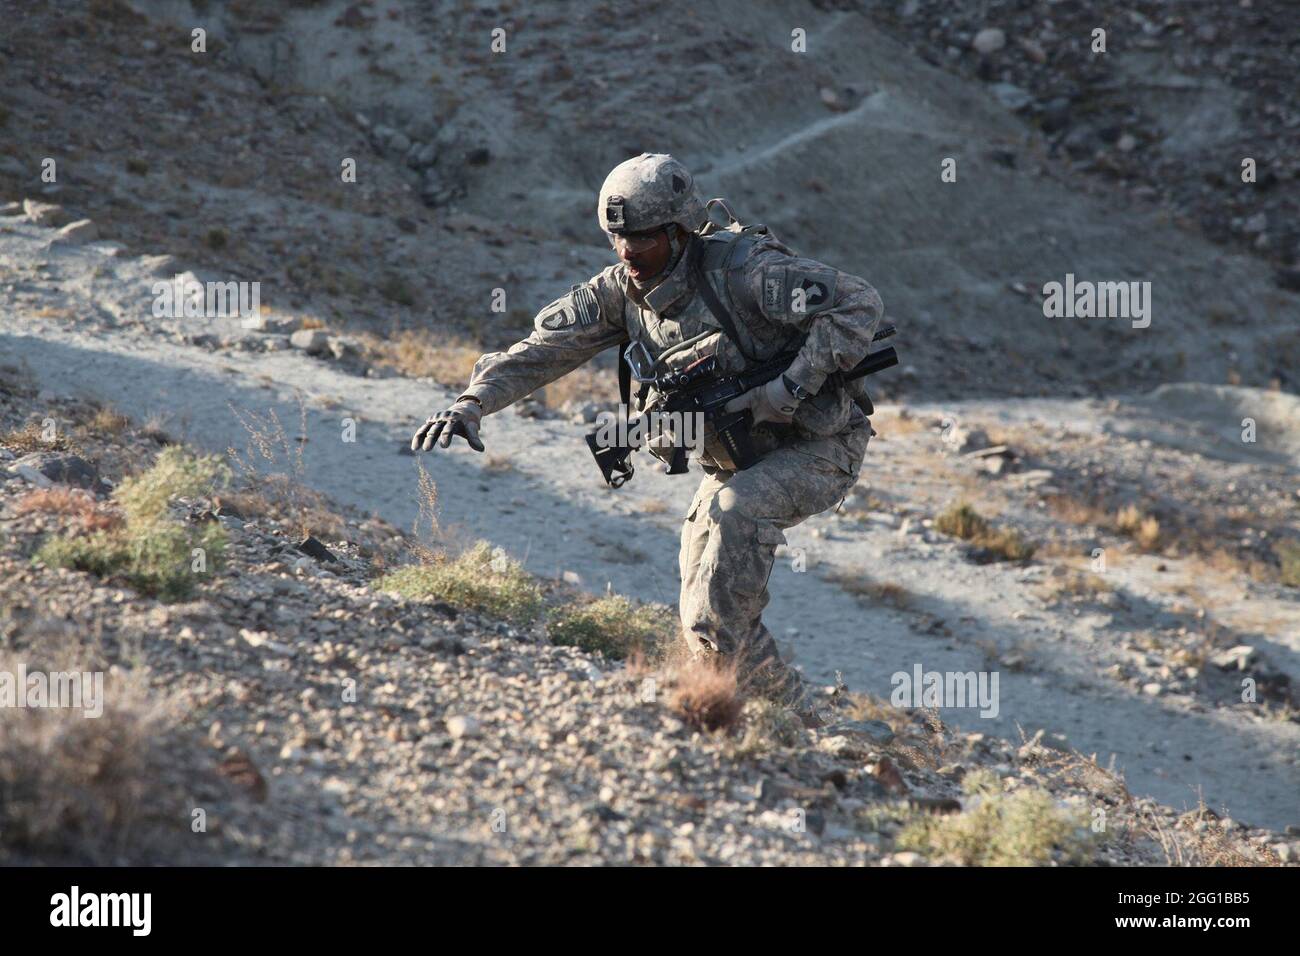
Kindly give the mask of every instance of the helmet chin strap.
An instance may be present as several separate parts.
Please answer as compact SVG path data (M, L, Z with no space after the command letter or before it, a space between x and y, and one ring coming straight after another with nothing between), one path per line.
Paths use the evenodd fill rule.
M679 243L677 236L678 229L674 228L669 232L669 239L671 254L670 259L664 271L671 271L675 266L681 253L685 246L685 243Z

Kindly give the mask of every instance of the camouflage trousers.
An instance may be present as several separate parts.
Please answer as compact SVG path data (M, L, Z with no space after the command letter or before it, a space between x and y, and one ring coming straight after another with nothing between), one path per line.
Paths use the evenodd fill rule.
M747 470L733 472L707 467L682 529L679 559L681 581L680 610L683 636L692 653L737 657L741 680L754 691L786 704L798 704L804 695L801 676L782 662L773 637L760 618L769 601L768 584L774 566L776 549L787 541L782 531L838 504L855 484L872 430L865 418L858 418L852 427L831 438L805 442L797 441L775 448Z

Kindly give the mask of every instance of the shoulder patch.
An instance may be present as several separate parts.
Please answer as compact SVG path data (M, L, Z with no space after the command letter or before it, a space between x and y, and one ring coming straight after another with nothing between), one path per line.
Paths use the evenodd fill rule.
M598 321L600 317L600 309L595 290L588 284L574 285L568 294L559 298L544 308L538 315L537 320L540 327L549 331L555 331L575 325L588 326Z
M786 299L786 310L792 314L813 314L832 307L837 281L837 273L830 269L801 268L790 266L784 269L787 284Z
M547 330L555 331L573 324L575 320L569 297L566 296L556 300L544 308L539 314L537 320L540 327Z
M578 324L584 326L594 324L600 317L599 301L590 283L572 286L570 295L573 301L575 315Z
M762 274L762 303L764 312L777 313L784 311L787 305L786 294L786 268L782 266L770 266L764 268Z

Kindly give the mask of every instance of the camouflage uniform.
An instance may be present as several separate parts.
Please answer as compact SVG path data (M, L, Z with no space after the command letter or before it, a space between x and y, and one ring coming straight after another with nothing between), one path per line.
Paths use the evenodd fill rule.
M666 277L647 290L637 288L620 261L541 310L532 333L506 351L483 355L464 394L479 399L485 415L496 411L573 370L607 348L641 341L663 369L679 370L706 356L716 355L724 372L733 372L790 348L806 333L806 340L786 375L814 395L800 404L790 424L759 423L752 437L763 458L748 469L736 472L713 433L706 429L698 462L706 472L685 519L680 547L680 613L685 637L695 651L742 656L743 669L781 698L793 699L801 683L780 661L773 638L761 621L776 549L786 541L782 531L837 504L854 485L871 435L860 381L846 386L834 379L837 372L850 369L865 356L884 311L878 294L864 280L796 255L761 227L722 229L710 221L694 235ZM728 337L694 285L701 274L731 313L740 342ZM649 386L642 408L652 409L659 397Z

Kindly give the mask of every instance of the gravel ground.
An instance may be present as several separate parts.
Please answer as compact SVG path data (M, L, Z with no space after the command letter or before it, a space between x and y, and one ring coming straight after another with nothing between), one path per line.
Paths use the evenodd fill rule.
M1110 813L1108 834L1089 852L1092 862L1139 864L1164 861L1158 833L1185 846L1229 845L1258 862L1292 857L1292 838L1200 814L1183 815L1129 795L1120 780L1051 738L1012 742L943 727L932 714L883 708L894 730L870 723L810 732L751 703L735 734L696 732L644 683L670 678L549 642L544 626L518 627L439 602L406 600L374 589L374 555L402 546L401 535L376 522L341 515L342 538L325 541L338 561L316 560L297 551L294 531L273 518L238 518L217 500L181 500L174 517L187 523L219 522L231 539L226 560L190 601L165 605L116 584L30 562L35 546L73 519L18 507L41 484L15 473L23 448L3 447L10 469L0 472L0 563L7 585L0 610L0 636L8 652L36 660L60 639L111 673L106 716L126 698L114 699L112 679L136 675L173 716L140 744L155 775L119 841L80 831L70 816L53 847L0 846L7 862L587 864L591 863L911 865L937 861L893 845L910 808L945 814L974 805L959 783L971 771L990 768L1010 791L1042 788L1064 807ZM81 402L38 406L109 481L120 483L123 464L147 462L161 444L156 434L133 426L108 436L86 426L96 410ZM30 421L33 395L0 389L0 426ZM0 714L0 741L11 745L24 731L25 712ZM847 721L861 697L830 704ZM197 807L205 811L205 832L188 828Z

